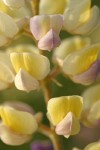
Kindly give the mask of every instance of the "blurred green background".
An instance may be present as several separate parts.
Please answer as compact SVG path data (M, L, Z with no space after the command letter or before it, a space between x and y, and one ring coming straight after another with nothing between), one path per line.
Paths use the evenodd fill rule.
M11 89L10 89L0 92L0 103L2 103L6 101L21 101L26 103L33 107L33 109L36 111L34 112L42 111L44 114L43 124L48 124L48 121L45 114L46 114L46 107L44 101L43 95L41 91L35 91L28 93L23 92L18 90L15 88ZM98 134L98 129L92 130L94 129L90 129L84 128L83 125L79 135L77 136L72 136L68 139L65 139L65 138L61 136L62 150L71 150L73 146L76 146L82 148L88 143L98 140L100 138ZM53 82L51 89L52 87L52 97L68 95L81 95L82 93L87 87L77 84L77 85L70 80L66 78L65 78L61 75L60 74L57 78L57 79L63 86L64 87L60 87L56 86ZM1 140L0 143L0 150L30 150L30 145L33 140L44 140L48 138L38 133L35 133L33 136L32 140L28 143L21 146L11 146L5 145ZM62 39L70 36L72 36L67 33L63 32L60 35ZM22 40L22 38L20 39L16 42L13 44L17 44L17 42L22 43L26 42L25 39L27 40L24 36ZM100 0L92 0L93 4L98 4L96 5L100 6ZM90 134L90 138L87 139L87 133ZM33 41L28 41L31 42Z

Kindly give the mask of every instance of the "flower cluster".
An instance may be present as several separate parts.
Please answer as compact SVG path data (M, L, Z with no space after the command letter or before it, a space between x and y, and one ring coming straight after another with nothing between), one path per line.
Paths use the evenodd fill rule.
M16 101L4 102L0 104L0 139L6 144L15 146L24 144L32 140L34 133L38 133L43 134L51 140L49 142L47 138L45 141L39 139L32 143L30 147L31 150L62 150L64 146L59 141L59 134L66 138L81 133L81 124L85 126L96 128L100 125L100 95L99 91L100 87L100 78L99 80L100 71L100 11L98 6L92 4L92 0L60 0L56 1L52 0L0 0L0 92L11 89L15 90L16 93L19 90L25 92L31 96L30 92L35 92L36 90L39 96L42 90L43 95L42 95L46 105L45 116L49 123L45 123L45 118L43 121L43 112L40 111L41 109L34 106L30 107L29 105L19 101L15 95ZM97 138L97 142L87 145L84 150L100 150L100 142ZM62 95L63 88L63 80L66 84L66 89L71 89L69 93L67 92ZM60 92L55 94L52 87L60 87ZM72 83L76 87L82 87L77 91L73 91ZM83 92L84 87L91 85L91 87L89 87ZM78 148L72 147L73 150L78 150ZM64 79L59 80L59 76ZM36 108L36 113L32 110ZM68 84L65 82L68 81ZM67 147L63 150L67 149Z

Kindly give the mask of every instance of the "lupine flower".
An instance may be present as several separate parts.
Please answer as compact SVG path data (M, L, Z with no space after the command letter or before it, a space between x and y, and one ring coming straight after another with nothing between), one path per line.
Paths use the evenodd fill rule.
M79 83L84 85L88 85L94 82L98 76L100 72L100 62L99 58L100 48L100 44L96 44L94 45L88 46L85 48L81 49L78 51L76 51L67 56L64 60L62 67L63 72L71 78L74 82Z
M64 18L64 28L69 32L70 32L74 34L87 34L93 31L96 26L98 25L99 21L99 16L100 18L99 12L99 8L97 6L93 6L91 9L91 0L83 0L85 1L77 0L69 0L69 2L66 11L65 9Z
M14 104L10 104L12 105L8 104L2 105L0 107L0 116L1 120L0 125L0 137L3 142L9 145L19 145L23 144L27 142L31 139L32 134L37 130L38 126L35 116L33 114L32 109L30 109L30 107L25 104L21 103L18 103Z
M79 120L82 109L83 101L82 102L82 97L76 96L63 96L61 97L53 98L49 100L47 108L47 114L48 118L53 125L55 126L55 130L58 135L64 135L67 139L70 135L74 135L78 133L80 129L80 127Z
M61 15L37 15L39 16L35 16L30 19L30 29L32 33L36 40L38 40L38 47L43 50L47 50L49 51L56 47L60 45L60 39L59 34L62 27L63 21L63 19Z
M31 145L31 150L54 150L53 147L54 146L50 143L45 141L34 141Z
M100 91L99 93L100 89L100 85L99 84L94 86L93 86L89 88L84 92L82 96L83 96L84 101L84 105L82 115L82 119L81 119L84 124L90 126L91 126L95 125L98 120L99 122L100 116Z
M68 38L64 40L63 39L59 47L56 48L53 52L53 61L57 63L61 66L62 66L64 59L70 54L76 51L78 51L83 48L90 45L90 43L91 43L89 38L83 38L79 36L73 36L75 37Z
M15 79L15 85L19 90L23 90L28 92L32 90L35 90L39 88L39 81L44 79L48 74L50 70L50 64L48 58L44 56L34 52L24 52L22 53L14 52L10 54L11 58L11 61L16 73L17 73Z
M19 30L17 25L13 19L14 18L12 18L8 15L0 11L0 46L2 46L9 42L18 32Z
M3 89L9 88L13 85L15 74L14 69L13 71L13 67L11 63L9 54L8 54L5 52L0 52L0 90L5 90Z
M59 0L58 1L50 0L46 1L48 0L41 0L40 3L39 13L42 14L63 14L64 11L67 6L67 1L69 0L61 0L63 1Z

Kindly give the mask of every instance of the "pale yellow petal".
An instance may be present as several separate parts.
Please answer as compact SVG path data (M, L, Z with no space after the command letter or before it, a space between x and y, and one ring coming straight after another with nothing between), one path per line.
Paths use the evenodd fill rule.
M50 15L50 28L54 30L56 33L57 34L59 34L63 24L63 15Z
M100 141L92 143L87 146L86 146L84 150L99 150L100 148Z
M42 55L34 53L11 53L11 61L14 68L17 73L21 67L23 69L26 71L30 74L35 78L39 80L41 80L46 77L50 70L50 64L48 58Z
M2 124L0 124L0 139L6 144L15 146L23 144L27 142L31 139L31 136L29 135L24 135L20 134L22 135L18 134L17 134L11 130L7 127Z
M39 8L40 12L39 10L40 14L63 14L65 7L66 9L67 4L67 0L56 0L58 1L52 0L41 0L40 3L40 10Z
M14 20L13 19L13 18L6 14L0 11L0 34L5 36L11 38L17 34L18 32L18 28Z
M59 47L54 50L53 59L55 62L55 57L58 58L65 60L63 59L68 56L70 53L80 50L80 49L85 47L86 46L90 45L90 39L88 38L82 38L79 36L75 36L75 37L64 39L66 40L63 40Z
M100 84L98 84L94 86L89 87L91 88L86 89L82 95L84 100L84 109L90 109L93 104L95 104L99 99L100 101Z
M100 100L98 100L98 101L94 103L90 110L88 117L88 120L93 123L98 120L100 119Z
M33 45L31 44L19 44L19 45L11 47L8 47L6 51L9 53L16 52L34 52L39 54L39 49Z
M6 5L14 9L17 9L24 6L25 3L24 0L16 0L18 1L14 0L2 0Z
M79 51L75 52L71 54L67 57L65 59L63 65L63 69L64 73L71 75L74 75L79 74L85 71L97 60L100 50L100 44L96 44L98 45L89 46Z
M100 7L94 6L91 10L91 15L87 22L76 29L74 29L76 30L72 32L76 34L81 34L85 35L90 33L95 29L99 22L100 13L99 8Z
M8 87L14 80L14 75L15 77L14 72L14 71L11 64L9 54L1 52L0 55L0 78L1 82L6 82L3 84L8 84Z
M80 116L80 114L82 110L83 100L82 102L82 97L78 96L63 96L61 97L53 98L49 100L47 108L47 115L50 120L51 121L53 125L57 125L67 114L68 112L72 112L75 116L77 118L81 117Z
M33 115L27 112L20 111L16 111L18 110L12 108L8 106L1 106L0 109L0 116L4 125L11 129L13 131L18 134L31 134L37 130L37 123Z
M33 90L35 90L39 88L39 82L29 74L25 71L22 69L21 68L15 77L15 85L17 89L22 90L28 92L29 92Z
M86 0L82 1L78 0L70 0L69 3L68 7L65 12L64 15L64 25L65 29L72 32L79 26L84 23L89 19L90 15L90 10L91 0Z

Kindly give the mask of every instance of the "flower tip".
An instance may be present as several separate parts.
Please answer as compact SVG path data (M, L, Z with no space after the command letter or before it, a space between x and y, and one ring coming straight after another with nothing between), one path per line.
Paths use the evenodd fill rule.
M54 32L51 28L51 30L49 30L45 36L39 40L38 47L43 50L47 50L50 51L56 47L58 47L60 45L61 41L59 37L55 32L55 30Z

